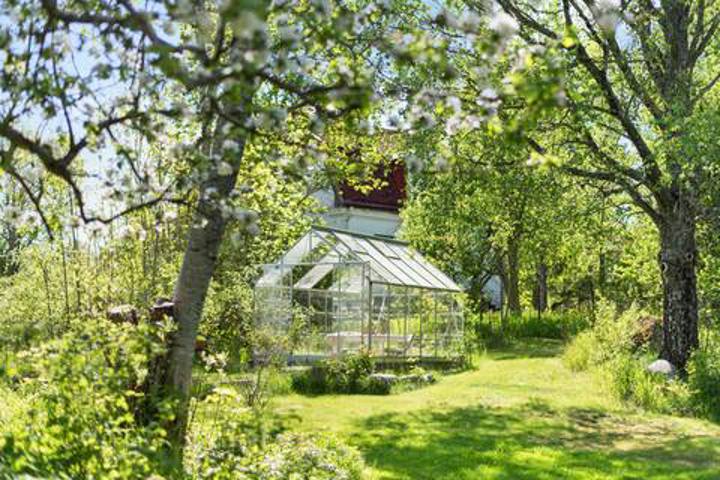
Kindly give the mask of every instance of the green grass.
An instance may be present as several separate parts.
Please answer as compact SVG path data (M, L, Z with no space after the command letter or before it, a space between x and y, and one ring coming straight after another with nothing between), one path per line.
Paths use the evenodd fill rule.
M348 395L311 397L290 395L276 399L277 411L299 418L296 429L333 432L360 450L370 467L369 477L380 479L720 479L720 427L704 421L647 414L627 409L612 400L596 377L588 373L573 373L566 369L558 358L562 344L550 341L534 341L489 353L477 361L477 369L442 378L437 384L423 389L385 397Z

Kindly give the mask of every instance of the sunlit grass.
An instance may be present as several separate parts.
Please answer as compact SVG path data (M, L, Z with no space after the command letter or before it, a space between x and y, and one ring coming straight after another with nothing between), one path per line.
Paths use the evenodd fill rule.
M574 374L564 367L558 357L561 344L547 341L536 341L492 352L479 359L475 370L445 377L432 387L390 396L332 396L308 397L289 395L276 399L276 409L300 419L294 429L333 432L360 449L369 465L373 478L392 479L711 479L720 478L720 427L703 421L646 414L627 410L610 398L596 377L589 373Z

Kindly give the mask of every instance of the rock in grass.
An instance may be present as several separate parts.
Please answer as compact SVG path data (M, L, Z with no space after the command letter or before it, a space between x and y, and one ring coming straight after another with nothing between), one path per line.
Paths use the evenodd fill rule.
M398 382L399 378L397 375L384 373L376 373L369 376L369 377L374 380L385 384L392 385Z
M662 359L658 359L653 362L647 367L647 371L651 373L659 374L663 375L669 379L674 377L676 373L676 369L671 363L666 360Z

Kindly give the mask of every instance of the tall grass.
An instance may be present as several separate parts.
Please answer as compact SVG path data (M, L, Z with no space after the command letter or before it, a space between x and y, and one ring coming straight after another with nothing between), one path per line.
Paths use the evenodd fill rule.
M561 312L546 312L539 315L537 312L525 312L521 314L509 314L503 319L499 312L485 312L481 314L471 313L467 315L466 324L466 333L472 333L478 340L488 343L504 340L527 338L543 338L565 340L571 338L589 327L591 323L589 316L586 312L578 311L565 311Z

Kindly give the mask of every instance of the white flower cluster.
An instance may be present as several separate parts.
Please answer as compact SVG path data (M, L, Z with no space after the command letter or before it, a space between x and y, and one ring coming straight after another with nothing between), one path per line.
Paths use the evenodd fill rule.
M593 14L597 23L603 32L607 35L613 35L619 24L621 17L621 5L620 0L597 0L592 7Z
M516 34L519 30L519 25L516 19L501 10L495 14L490 20L489 24L489 28L494 32L502 39L507 39Z
M3 208L3 215L5 222L11 225L19 226L21 222L22 216L22 210L17 206L13 205L9 205Z
M267 35L267 24L254 13L248 10L243 10L233 22L231 26L235 35L239 38L245 40L252 40L256 35L266 37Z
M223 352L219 352L214 354L206 352L202 352L201 357L201 361L203 362L204 366L207 371L211 371L222 372L226 368L228 361L228 357L227 353Z

